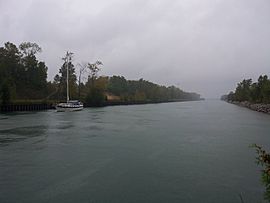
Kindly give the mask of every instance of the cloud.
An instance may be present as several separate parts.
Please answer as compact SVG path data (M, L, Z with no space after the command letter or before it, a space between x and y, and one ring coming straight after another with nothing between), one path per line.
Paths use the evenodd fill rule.
M75 64L82 61L94 62L98 59L104 62L102 74L116 75L123 75L130 79L143 78L158 83L168 85L180 85L181 89L199 92L206 97L217 97L233 89L236 83L245 78L257 79L260 74L269 74L270 26L270 4L268 0L241 0L237 1L229 0L181 0L175 1L155 0L113 0L109 1L101 0L80 0L76 1L66 0L59 1L49 0L27 0L23 1L11 0L4 3L0 0L0 25L1 29L0 43L10 41L18 44L24 41L37 42L43 49L43 53L39 57L46 62L49 68L49 78L52 79L61 65L61 58L67 50L74 51L76 60Z

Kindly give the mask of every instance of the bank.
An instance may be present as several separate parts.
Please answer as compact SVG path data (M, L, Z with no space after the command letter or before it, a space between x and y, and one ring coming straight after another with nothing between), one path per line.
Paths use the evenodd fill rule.
M26 100L22 101L18 100L19 101L14 101L10 103L0 105L0 112L7 112L24 111L39 111L51 109L54 109L55 103L55 101L51 101L35 100Z
M239 102L237 101L226 101L229 103L237 105L243 107L248 108L254 111L260 112L268 114L270 114L270 104L257 103L253 103L246 101Z
M22 102L16 101L16 102L4 105L0 105L0 112L7 112L26 111L40 111L44 110L55 109L55 105L60 102L52 101L44 101L36 100L38 101L32 100ZM203 100L205 99L195 100L180 99L174 100L168 100L148 101L105 101L101 103L91 104L84 103L84 107L100 107L111 106L130 105L136 105L151 104L164 103L179 102L198 101Z

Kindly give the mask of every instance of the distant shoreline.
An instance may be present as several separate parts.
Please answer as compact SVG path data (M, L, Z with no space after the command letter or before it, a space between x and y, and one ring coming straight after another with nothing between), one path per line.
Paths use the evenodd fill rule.
M0 112L4 112L29 111L40 111L52 109L55 109L55 106L56 102L49 102L51 101L45 102L25 101L21 103L17 102L12 104L5 105L1 105L0 108ZM102 103L94 105L84 105L85 108L92 107L97 107L116 106L137 105L152 104L165 103L180 102L199 101L203 100L205 99L193 100L186 100L182 99L181 100L177 100L157 101L106 101Z
M124 105L122 106L131 105L136 105L153 104L164 103L181 102L197 101L201 101L205 99L194 100L190 100L178 99L180 100L175 100L159 101L107 101L99 105L85 105L85 107L97 107L114 106L119 106Z

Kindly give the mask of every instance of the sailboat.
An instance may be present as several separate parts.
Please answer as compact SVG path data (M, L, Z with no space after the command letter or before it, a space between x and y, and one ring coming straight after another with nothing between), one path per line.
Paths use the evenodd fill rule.
M67 99L66 103L60 103L56 105L56 109L58 112L71 111L79 111L83 109L83 103L77 100L69 100L69 70L68 65L71 60L72 53L71 52L67 52L66 59L66 63L67 75L66 79L67 91Z

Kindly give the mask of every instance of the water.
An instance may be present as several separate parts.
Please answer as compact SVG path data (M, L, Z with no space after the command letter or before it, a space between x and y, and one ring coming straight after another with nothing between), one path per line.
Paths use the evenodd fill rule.
M266 149L270 149L270 116L220 101L202 101L200 102L190 102L94 108L85 109L81 112L61 113L50 111L31 113L24 113L4 114L0 115L0 202L135 202L241 202L239 195L243 196L244 202L263 202L263 193L264 189L260 181L260 169L255 163L255 151L248 146L253 143L262 144Z

